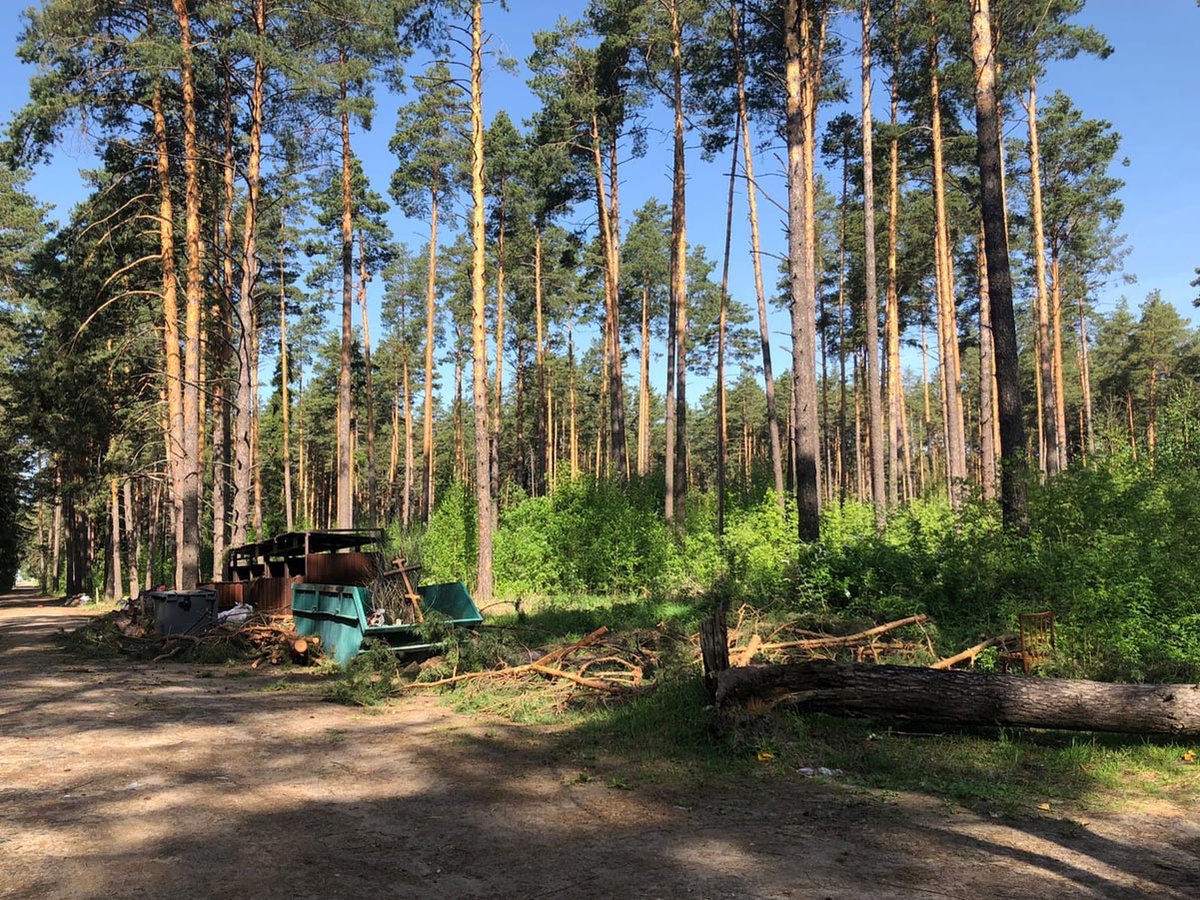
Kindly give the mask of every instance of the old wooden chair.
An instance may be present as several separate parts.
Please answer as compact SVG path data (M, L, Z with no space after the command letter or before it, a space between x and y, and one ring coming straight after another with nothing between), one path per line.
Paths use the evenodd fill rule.
M1052 656L1055 648L1055 624L1053 611L1043 611L1019 615L1020 637L1019 650L1003 653L999 656L1003 672L1007 672L1019 665L1026 674L1031 674Z

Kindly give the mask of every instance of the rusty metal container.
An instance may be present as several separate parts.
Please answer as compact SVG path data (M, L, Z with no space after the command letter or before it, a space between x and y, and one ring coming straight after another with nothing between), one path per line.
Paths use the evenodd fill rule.
M379 569L379 556L375 554L358 551L335 553L309 553L305 559L305 573L304 581L308 583L353 586L369 585L377 576Z

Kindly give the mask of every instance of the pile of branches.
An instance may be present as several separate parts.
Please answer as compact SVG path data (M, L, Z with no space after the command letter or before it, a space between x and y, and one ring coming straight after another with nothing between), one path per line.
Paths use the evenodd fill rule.
M746 666L754 662L786 662L801 659L851 659L856 662L902 661L911 664L925 664L938 657L926 625L929 621L925 615L914 615L849 634L833 634L801 628L794 622L780 622L769 620L762 610L744 604L733 614L734 623L728 631L730 665Z
M265 663L276 665L286 662L310 666L320 658L320 641L318 636L300 636L290 625L255 617L239 624L222 624L201 635L158 635L138 611L126 608L104 616L98 616L74 631L64 634L63 643L68 650L81 655L96 657L126 656L158 662L169 660L201 662L221 662L233 659L248 660L255 669Z
M964 663L973 667L977 658L988 648L1008 649L1019 640L1019 634L1009 633L987 638L967 649L948 657L940 658L929 631L932 624L925 614L913 615L847 634L833 634L801 628L794 622L780 622L769 619L763 611L749 605L743 605L735 611L728 633L729 664L734 667L760 663L783 663L821 659L859 663L887 663L923 666L938 670L949 669Z
M251 660L251 668L257 668L265 663L276 665L286 662L302 665L311 665L320 658L320 639L318 635L300 636L294 629L256 617L240 624L221 625L201 635L180 634L164 636L160 639L162 652L151 660L157 662L179 657L196 659L239 658Z
M490 667L431 680L416 680L400 686L403 691L486 682L492 685L518 685L529 688L556 683L567 686L569 694L559 702L568 702L575 692L582 690L610 696L629 694L638 690L660 663L659 646L663 633L657 630L625 634L618 638L611 636L607 627L601 626L583 638L567 645L528 652L525 662L499 657Z

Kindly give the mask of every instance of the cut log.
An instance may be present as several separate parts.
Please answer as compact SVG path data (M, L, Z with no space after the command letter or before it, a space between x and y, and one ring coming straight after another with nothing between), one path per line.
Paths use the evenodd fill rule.
M954 725L1009 726L1200 737L1200 685L1139 685L973 673L904 666L855 664L818 660L793 664L732 668L711 673L718 710L733 711L739 708L760 711L785 702L798 704L807 710L843 715Z

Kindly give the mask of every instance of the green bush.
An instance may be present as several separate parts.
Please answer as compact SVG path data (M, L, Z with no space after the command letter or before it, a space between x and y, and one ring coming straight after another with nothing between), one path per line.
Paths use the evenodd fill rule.
M877 533L871 507L853 502L829 505L823 513L821 541L799 545L795 504L790 498L781 506L772 495L729 500L724 539L716 537L714 496L693 490L682 529L671 528L662 519L660 484L638 482L626 488L586 478L561 483L546 497L507 496L502 506L495 542L496 589L500 596L605 594L654 596L694 605L693 598L713 596L796 612L824 610L846 616L886 620L924 611L934 619L946 652L1016 627L1019 613L1047 609L1056 613L1059 643L1056 672L1115 680L1200 681L1200 537L1200 452L1171 444L1161 449L1153 465L1121 456L1087 468L1078 466L1030 490L1031 528L1026 536L1002 530L997 506L973 500L955 512L945 499L918 500L890 513L884 530ZM424 537L422 550L430 580L469 580L475 569L474 505L467 491L458 486L445 493Z

